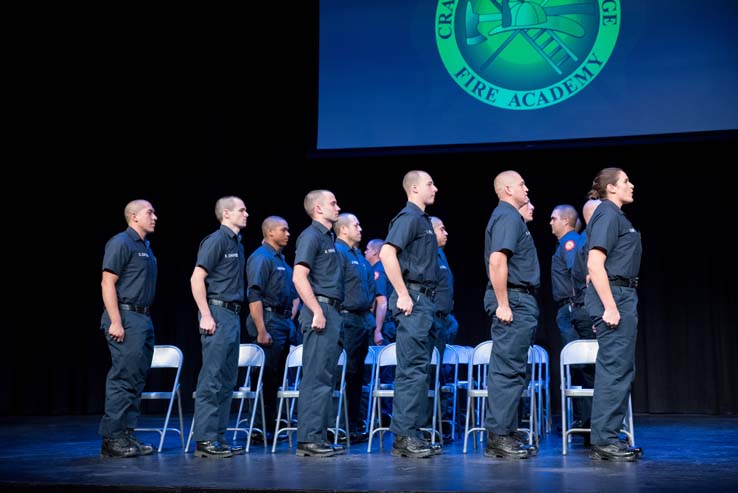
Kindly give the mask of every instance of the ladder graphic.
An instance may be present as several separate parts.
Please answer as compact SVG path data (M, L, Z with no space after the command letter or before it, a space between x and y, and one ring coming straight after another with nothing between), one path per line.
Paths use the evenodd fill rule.
M566 46L555 32L549 29L535 29L525 30L521 29L519 32L548 64L560 75L562 74L561 66L569 60L577 61L578 59L574 53Z

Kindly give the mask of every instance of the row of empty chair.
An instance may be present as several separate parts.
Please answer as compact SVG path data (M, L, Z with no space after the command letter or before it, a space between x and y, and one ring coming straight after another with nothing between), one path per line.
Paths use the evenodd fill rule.
M266 448L266 430L254 427L257 410L261 409L261 424L266 422L264 410L262 381L265 358L263 350L257 344L240 344L238 366L245 370L244 384L238 389L233 391L232 399L240 401L235 426L227 429L234 432L234 440L238 432L246 433L246 444L245 451L249 451L253 433L261 434ZM151 431L159 433L160 437L158 452L162 450L166 433L173 432L179 435L185 452L189 451L194 425L194 417L186 445L184 439L184 424L181 400L180 377L184 356L179 348L169 345L158 345L154 347L151 369L172 369L176 371L171 389L142 392L142 399L147 400L159 399L168 401L168 407L162 428L136 428L136 431ZM291 347L284 376L283 385L279 392L279 413L274 443L275 448L279 433L286 431L293 431L297 428L279 426L283 405L286 410L287 422L291 422L295 402L299 395L299 384L302 361L302 346ZM347 434L345 429L340 428L340 410L343 410L344 423L348 423L348 414L345 390L345 370L346 354L343 350L337 365L341 367L339 387L333 394L339 401L339 411L333 431L337 441L340 433ZM169 426L171 415L175 400L177 400L180 428ZM242 419L245 403L251 401L249 415ZM290 369L297 373L290 384L289 377ZM192 398L197 396L193 391Z
M433 399L433 413L431 427L428 431L434 444L437 436L442 441L442 422L441 395L450 394L450 419L446 420L449 424L452 436L456 435L457 405L460 391L466 391L466 402L463 452L467 453L469 436L482 439L487 392L486 379L492 341L486 341L473 348L464 346L448 345L444 351L443 362L439 361L439 351L434 348L431 364L434 368L434 380L429 389L429 399ZM246 434L246 452L250 447L252 433L262 434L266 448L266 431L254 427L257 410L261 410L261 422L265 423L262 384L262 376L265 357L262 349L256 344L240 344L239 367L247 369L243 386L233 392L233 399L241 400L235 426L227 430ZM137 428L136 431L154 431L160 434L158 452L162 450L166 432L177 433L186 452L189 448L193 425L186 444L184 440L184 427L179 380L183 361L182 350L170 345L156 345L151 368L170 368L176 370L172 389L143 392L142 400L161 399L169 401L163 428ZM537 443L542 434L551 430L549 379L549 358L544 348L536 345L530 348L528 358L530 377L522 396L530 402L528 427L524 429L531 444ZM581 389L571 383L571 365L595 364L598 345L596 340L577 340L567 345L561 352L562 453L566 454L571 434L589 432L586 428L571 428L571 398L593 397L593 389ZM371 346L365 362L371 367L371 379L366 388L369 398L367 421L370 435L367 451L371 452L374 435L380 433L380 449L382 434L389 429L381 426L381 399L394 397L394 384L389 382L381 382L380 373L383 367L397 365L396 345L392 344L385 346ZM288 433L291 447L296 402L299 397L299 386L302 362L302 346L291 347L278 397L279 401L277 421L271 452L276 450L279 434ZM343 351L339 359L340 375L334 395L338 402L335 425L332 429L336 443L342 433L348 439L348 420L345 387L345 365L346 355ZM634 443L631 402L623 431L628 437L630 444ZM439 378L443 365L450 365L452 378L441 386ZM169 426L175 399L178 407L179 428ZM466 380L460 380L458 367L466 365ZM249 414L243 419L244 404L250 401ZM346 428L341 427L341 417Z

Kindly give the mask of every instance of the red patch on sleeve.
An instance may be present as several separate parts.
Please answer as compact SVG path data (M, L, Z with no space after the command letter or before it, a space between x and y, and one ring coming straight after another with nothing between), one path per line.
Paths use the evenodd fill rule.
M378 280L380 276L379 277L379 273L380 272L376 271L374 273L374 280L376 281Z
M565 243L564 247L566 251L570 251L575 248L576 245L574 241L572 240L570 240Z

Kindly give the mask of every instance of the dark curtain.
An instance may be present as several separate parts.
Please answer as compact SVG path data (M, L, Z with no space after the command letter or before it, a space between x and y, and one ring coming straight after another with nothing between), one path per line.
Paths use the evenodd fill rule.
M556 326L548 273L556 241L548 225L551 210L559 203L571 203L580 209L595 173L604 165L622 165L635 184L635 202L623 209L643 237L644 252L641 270L640 313L634 405L637 412L733 414L738 410L738 367L731 356L738 350L734 312L736 304L735 263L726 230L738 210L732 190L715 165L703 164L693 172L677 172L673 166L653 164L650 155L656 153L668 159L697 152L735 153L734 141L615 145L599 148L571 148L524 152L429 153L400 156L348 156L330 159L301 157L284 151L255 157L245 145L238 153L232 150L241 139L235 113L219 114L214 128L227 128L232 140L216 148L215 156L202 173L116 183L97 189L69 185L50 199L54 204L74 204L74 221L60 217L44 228L42 251L45 269L24 275L28 284L5 334L0 411L4 414L101 413L110 354L98 328L101 310L100 269L105 241L126 227L121 213L127 200L146 196L154 205L160 218L157 230L150 238L160 269L154 315L157 344L175 344L184 351L183 396L191 395L200 365L200 346L189 282L200 239L218 227L212 209L217 197L237 193L245 199L250 216L243 238L247 253L253 251L261 241L260 223L270 214L284 215L291 227L292 240L285 251L290 262L294 255L294 241L309 221L302 208L304 193L315 188L333 189L343 210L357 214L364 229L364 241L386 235L388 222L405 202L400 183L405 170L420 168L430 171L439 189L435 205L428 210L443 219L450 234L446 253L456 278L455 311L461 325L457 342L473 346L489 337L489 325L481 305L486 279L483 264L483 229L496 202L491 185L495 173L510 168L518 169L527 181L536 210L531 227L541 263L543 284L540 293L542 318L536 341L550 352L553 406L558 406L558 355L561 345Z
M720 156L736 156L737 135L671 137L490 149L441 148L422 151L317 154L313 151L317 102L317 14L308 1L298 15L304 34L299 43L292 38L277 46L266 46L258 33L242 27L220 30L217 48L208 52L207 84L186 90L149 47L120 46L121 53L141 53L141 57L113 57L116 64L96 69L96 79L110 82L84 85L84 98L65 97L63 111L55 111L54 127L65 134L33 143L53 149L54 157L39 174L34 165L21 166L25 179L6 183L6 284L0 355L0 415L101 413L103 406L105 376L111 360L98 326L101 312L100 271L105 241L125 227L122 211L128 200L146 197L155 207L160 221L150 241L159 261L159 281L153 313L157 344L177 344L185 354L182 384L187 409L200 365L200 345L189 281L200 240L218 227L212 210L217 197L234 193L244 198L250 215L243 241L248 254L261 242L260 221L274 213L288 219L293 237L285 253L291 262L296 238L309 221L302 208L304 193L319 187L333 190L343 211L357 214L364 229L364 241L385 236L389 221L406 201L400 182L407 169L429 170L440 190L429 212L442 218L450 234L446 253L456 278L455 312L461 324L457 344L474 345L489 337L489 325L481 305L486 279L483 264L483 229L497 200L492 191L493 176L505 169L517 169L528 183L536 214L531 227L542 267L541 321L536 340L550 352L554 413L558 405L558 354L562 348L555 322L548 272L556 241L547 223L554 205L571 202L579 211L596 172L606 166L621 166L635 183L635 202L623 209L643 235L644 248L634 406L638 412L734 414L738 411L738 379L736 323L736 268L733 242L729 238L738 207L734 184L727 179ZM22 233L11 229L23 221Z

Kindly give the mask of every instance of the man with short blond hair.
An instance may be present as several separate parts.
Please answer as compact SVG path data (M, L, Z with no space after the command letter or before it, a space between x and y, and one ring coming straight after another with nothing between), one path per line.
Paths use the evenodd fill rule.
M387 276L395 289L390 301L390 307L398 323L397 336L397 361L392 421L390 429L395 435L392 452L393 456L416 458L428 457L440 452L440 447L432 447L424 440L421 428L425 426L427 417L428 381L428 370L434 346L430 336L433 320L434 307L433 300L438 278L437 242L426 207L434 203L437 188L429 174L423 171L414 170L407 173L403 180L403 187L407 195L407 204L391 222L388 234L380 253L380 258L385 268Z

